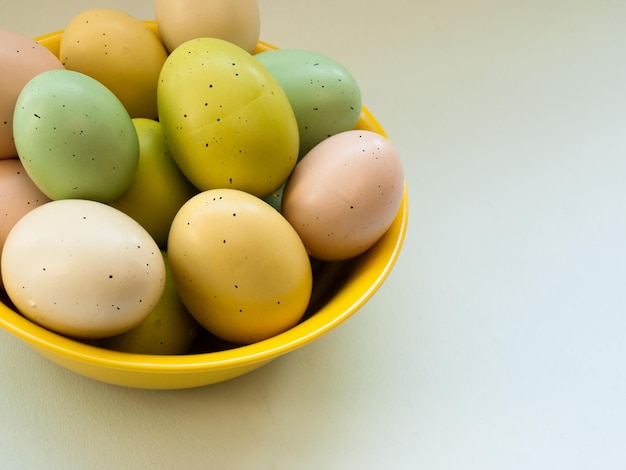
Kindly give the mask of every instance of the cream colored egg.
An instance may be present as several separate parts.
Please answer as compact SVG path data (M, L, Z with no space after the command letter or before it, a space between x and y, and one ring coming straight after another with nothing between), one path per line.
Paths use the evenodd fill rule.
M2 274L7 294L20 312L35 323L62 334L83 338L97 338L116 335L134 327L147 317L161 299L165 283L165 265L158 245L139 224L120 211L102 203L88 200L66 199L49 202L29 212L16 223L6 239L1 260Z
M224 39L252 53L255 49L260 36L260 15L257 0L156 0L155 6L156 18L161 37L167 49L171 52L178 46L188 40L205 37Z

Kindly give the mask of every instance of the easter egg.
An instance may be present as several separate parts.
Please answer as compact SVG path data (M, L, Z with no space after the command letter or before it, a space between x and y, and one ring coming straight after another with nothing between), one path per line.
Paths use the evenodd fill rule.
M295 325L302 317L308 305L312 289L312 269L306 250L296 232L278 211L260 199L240 190L216 189L203 192L190 199L181 209L173 221L168 242L168 253L175 282L182 301L195 319L212 334L226 341L243 344L255 342L276 335Z
M30 211L17 222L7 236L2 254L1 267L6 292L19 311L33 322L64 335L81 338L95 338L116 335L135 327L148 316L158 303L164 290L165 268L163 259L156 243L138 223L123 213L105 204L89 200L69 199L48 202Z
M0 160L0 254L8 234L13 227L24 215L40 205L50 201L34 184L28 176L21 163L17 158ZM0 288L4 287L3 286L0 278Z
M186 42L174 50L168 58L161 73L157 93L158 112L164 135L173 158L187 178L200 190L223 188L242 190L261 197L267 195L281 186L293 169L297 160L299 141L297 122L287 97L277 81L252 55L234 44L215 38L201 38Z
M23 87L36 75L48 70L58 70L64 68L58 58L43 46L31 38L15 32L0 30L0 159L17 157L17 152L13 138L13 114L17 98Z
M311 256L326 261L339 261L354 257L364 252L376 243L391 225L400 206L404 190L404 174L402 164L396 149L387 138L375 132L363 130L353 130L337 134L321 142L302 158L287 182L282 197L281 211L285 218L290 222L301 238Z
M155 0L155 7L156 19L162 39L168 50L172 51L181 44L189 40L202 37L210 37L223 39L237 45L251 53L255 50L260 34L260 13L257 0Z
M109 8L94 8L82 12L73 17L67 25L61 37L59 56L66 69L81 72L94 78L103 84L114 93L126 108L131 117L157 118L156 97L157 82L160 70L167 56L167 51L158 37L141 21L122 11Z
M160 123L154 120L143 118L137 118L133 119L139 141L139 163L136 174L130 186L120 197L109 204L130 216L141 224L152 236L161 248L165 249L170 226L175 214L185 202L198 192L194 186L189 182L179 169L170 154L165 142Z
M293 108L298 124L300 139L300 158L321 141L335 134L354 129L361 114L362 105L360 88L355 78L345 67L329 56L308 50L288 49L278 49L254 55L256 59L267 68L278 81L285 92Z
M108 202L117 198L129 187L136 173L139 157L139 146L138 137L129 114L114 94L98 81L82 73L66 70L52 70L40 74L30 80L18 96L14 116L14 138L19 157L26 171L38 188L51 199L77 198Z

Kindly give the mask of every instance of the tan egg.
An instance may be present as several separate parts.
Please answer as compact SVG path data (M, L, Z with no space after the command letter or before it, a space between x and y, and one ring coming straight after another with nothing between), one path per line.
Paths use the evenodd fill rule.
M371 131L353 130L337 134L323 141L312 149L296 166L284 189L281 212L300 236L310 255L319 259L331 261L343 260L357 256L373 246L391 225L400 206L404 189L404 176L402 164L397 152L389 140L381 135Z
M28 176L21 163L18 158L8 159L0 160L0 254L2 251L7 235L16 223L27 213L33 209L51 200L39 190ZM0 287L4 287L0 277Z
M182 43L192 39L207 37L222 39L230 42L242 48L251 53L255 50L260 34L260 14L257 0L156 0L155 7L156 19L161 37L167 49L171 52Z
M63 69L63 65L54 54L31 38L14 32L0 30L0 159L17 157L17 153L13 139L13 114L17 98L23 87L36 75L47 70Z

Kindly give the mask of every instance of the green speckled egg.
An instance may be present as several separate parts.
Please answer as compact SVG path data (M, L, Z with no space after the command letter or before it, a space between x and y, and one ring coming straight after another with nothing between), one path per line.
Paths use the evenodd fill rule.
M312 51L293 49L280 49L257 54L255 57L278 81L285 92L295 113L300 135L300 158L321 141L335 134L354 129L361 113L362 101L360 89L356 80L344 66L328 56Z
M13 128L15 143L19 157L26 171L38 188L51 199L88 199L103 202L109 202L119 197L130 185L135 175L139 159L139 141L131 118L119 99L101 83L82 73L66 70L52 70L40 74L30 80L18 96L14 114Z

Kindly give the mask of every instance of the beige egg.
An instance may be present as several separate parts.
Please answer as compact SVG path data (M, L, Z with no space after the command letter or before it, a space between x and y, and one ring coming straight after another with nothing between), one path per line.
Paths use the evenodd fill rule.
M0 159L16 157L17 153L13 139L13 114L17 98L22 89L35 75L48 70L63 69L63 65L54 54L31 38L14 32L0 30Z
M285 218L289 221L301 238L310 255L321 260L336 261L354 257L364 252L375 244L391 225L401 204L404 188L404 174L401 161L396 150L388 139L373 131L353 130L337 134L323 141L312 149L296 166L284 189L281 211Z
M171 52L179 45L189 40L204 37L223 39L233 43L251 53L255 50L260 34L260 14L257 0L156 0L155 5L156 19L161 37L167 49Z
M19 159L13 158L9 159L0 160L0 254L2 251L7 235L16 223L27 213L33 209L51 200L41 192L32 181L24 169ZM4 288L2 282L0 277L0 287Z

